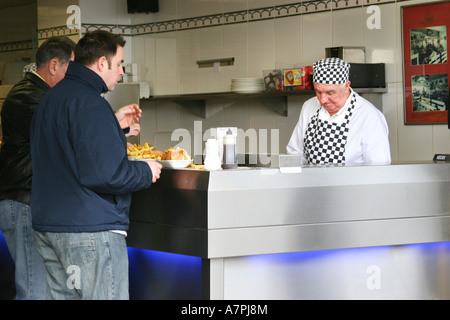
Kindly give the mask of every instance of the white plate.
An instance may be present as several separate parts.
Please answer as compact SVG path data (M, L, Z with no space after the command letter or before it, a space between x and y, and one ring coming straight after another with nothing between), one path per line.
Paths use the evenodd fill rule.
M232 82L241 83L258 83L263 81L263 78L235 78L231 80Z
M257 93L265 91L262 89L235 89L230 91L233 91L231 92L242 93Z
M264 86L262 85L245 85L239 86L235 85L231 85L231 88L240 89L240 88L247 89L264 88Z
M163 168L172 168L174 169L185 168L190 164L192 163L192 159L190 160L158 160L158 162L162 164Z

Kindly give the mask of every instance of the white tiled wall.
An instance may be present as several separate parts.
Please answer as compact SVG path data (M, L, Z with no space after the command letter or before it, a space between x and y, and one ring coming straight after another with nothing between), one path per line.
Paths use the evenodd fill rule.
M402 70L401 6L427 3L425 0L404 1L382 0L353 0L333 2L331 10L321 1L259 0L159 0L159 13L127 15L126 0L79 0L83 24L134 25L164 22L160 30L132 36L124 32L127 42L125 63L136 62L139 67L139 80L149 84L154 94L161 95L230 91L231 78L250 77L261 77L264 69L311 65L316 60L325 57L325 47L344 46L364 46L366 50L366 63L384 62L386 66L386 78L389 92L382 95L384 113L389 125L392 157L394 161L429 161L435 153L450 153L450 131L445 125L404 125ZM288 117L282 116L250 99L240 99L232 100L216 99L208 101L208 115L205 120L172 102L142 102L143 112L141 142L148 142L161 149L175 145L178 141L170 141L172 133L176 128L185 128L193 133L195 121L201 121L202 130L220 126L236 126L244 130L253 129L273 129L279 132L279 151L283 152L298 118L302 103L307 98L297 96L288 98ZM38 0L44 5L39 8L39 25L54 23L54 14L58 20L64 21L64 5L54 4L60 0ZM210 68L198 68L196 60L235 57L235 65L222 67L219 73ZM370 30L366 27L367 7L370 3L379 6L381 13L381 29ZM246 11L248 15L237 14L228 21L208 26L209 20L203 17ZM276 12L270 8L292 3L288 10ZM187 19L184 23L190 27L176 30L175 22ZM267 8L254 15L265 19L248 18L253 9Z
M247 77L260 77L264 69L311 65L316 60L325 57L325 47L342 46L364 46L366 50L366 63L384 62L386 66L386 78L389 93L383 94L383 111L389 124L392 157L394 161L417 161L430 160L435 153L450 152L450 131L443 125L404 126L403 118L401 21L400 14L402 3L387 0L367 1L348 0L346 8L339 2L340 6L331 11L319 2L313 0L307 10L302 6L302 14L286 17L265 11L261 14L268 19L248 22L240 16L235 17L243 23L229 24L206 27L200 23L194 29L151 34L133 37L132 60L140 65L141 80L149 83L155 95L198 93L229 91L232 78ZM250 99L226 100L217 99L208 101L208 118L201 119L173 102L143 103L145 117L141 140L153 143L159 148L165 148L178 143L170 140L171 132L177 128L184 128L193 132L194 121L201 121L203 131L211 127L226 126L236 126L244 130L274 129L279 131L279 151L283 152L298 118L301 106L306 97L289 97L288 102L289 117L284 117ZM135 24L193 18L260 8L267 8L296 2L287 0L165 0L159 2L160 10L158 14L137 14L132 16L131 23ZM210 69L197 68L196 60L235 57L235 66L222 67L220 73ZM381 29L369 30L366 26L368 4L380 5L381 13ZM324 12L314 13L313 2ZM424 3L426 1L409 1L407 5ZM90 3L90 12L97 12Z

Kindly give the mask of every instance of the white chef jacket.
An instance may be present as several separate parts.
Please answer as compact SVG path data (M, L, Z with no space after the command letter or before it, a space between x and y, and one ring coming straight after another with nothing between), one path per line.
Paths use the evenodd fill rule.
M390 149L388 137L388 127L384 115L375 106L352 90L351 90L356 96L356 105L351 119L348 125L349 129L345 151L345 164L389 164L391 161ZM311 119L320 107L319 119L333 122L340 125L344 120L345 112L350 106L350 102L352 94L351 93L344 106L337 113L332 116L321 106L317 97L313 97L305 102L302 108L299 119L287 147L287 154L300 154L302 159L302 164L308 164L303 149L304 139L306 130Z

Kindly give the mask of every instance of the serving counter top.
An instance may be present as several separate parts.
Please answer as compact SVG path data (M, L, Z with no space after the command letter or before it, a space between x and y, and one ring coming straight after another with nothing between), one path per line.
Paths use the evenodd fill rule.
M209 258L358 247L446 241L450 240L450 163L406 164L380 166L303 167L301 173L282 173L277 168L240 168L236 170L213 171L185 170L164 170L160 180L149 189L134 194L130 215L131 222L128 240L130 246Z
M134 193L130 214L131 223L127 238L128 246L150 250L158 258L133 260L134 286L139 287L139 292L147 292L138 298L190 299L450 299L450 280L445 275L450 267L450 163L428 163L424 164L400 164L381 166L344 166L302 167L300 173L282 173L278 168L243 168L213 172L193 170L163 170L160 180L149 189Z

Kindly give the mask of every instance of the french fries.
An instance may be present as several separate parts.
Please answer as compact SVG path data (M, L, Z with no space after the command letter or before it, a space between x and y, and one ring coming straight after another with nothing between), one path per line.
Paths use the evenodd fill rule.
M189 168L199 170L204 170L204 165L202 164L190 164L186 167Z
M127 155L130 156L134 157L136 159L149 159L162 160L163 156L163 152L156 150L154 150L154 147L150 147L147 142L143 146L135 144L131 147L127 147Z
M150 147L146 142L143 147L139 144L135 144L131 147L127 147L127 155L135 158L136 159L144 159L167 160L190 160L191 158L187 152L187 151L182 148L177 147L176 149L171 148L167 149L163 152L155 149L154 147Z

